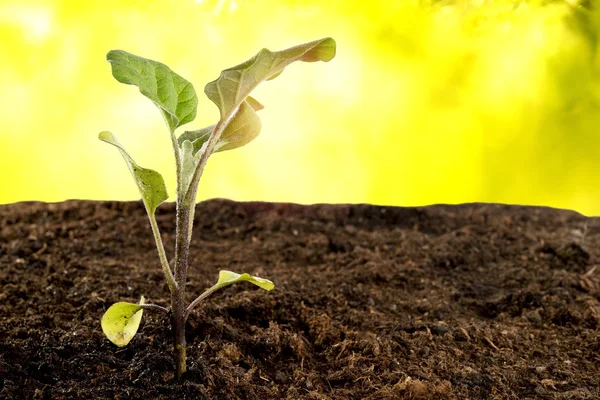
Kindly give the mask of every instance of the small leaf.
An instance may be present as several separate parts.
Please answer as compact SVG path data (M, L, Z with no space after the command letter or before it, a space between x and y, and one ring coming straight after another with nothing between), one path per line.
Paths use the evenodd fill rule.
M263 278L252 276L246 273L242 274L238 274L234 272L225 270L221 270L219 273L219 278L217 283L205 291L192 302L187 308L185 314L186 318L196 305L216 291L222 288L237 282L247 281L268 291L272 290L274 288L274 284L269 280Z
M203 144L207 142L214 129L216 125L211 125L197 130L191 131L186 131L178 137L178 142L181 149L183 149L183 144L188 141L193 144L193 153L196 154L202 148Z
M274 288L274 284L269 280L263 278L251 276L248 273L238 274L234 272L225 270L221 270L219 273L219 278L217 283L213 286L217 289L237 282L246 281L258 286L263 289L270 291Z
M230 150L244 146L256 138L259 134L262 127L261 121L257 114L249 103L244 101L240 107L236 115L228 125L222 134L215 148L215 152Z
M184 196L188 189L200 157L203 151L195 150L194 145L190 140L186 140L180 145L181 149L180 156L181 154L181 181L180 192L178 196L180 199Z
M255 111L259 107L263 106L252 98L252 100L252 104L245 100L230 123L226 127L213 151L215 152L229 150L244 146L254 139L259 135L262 125L260 119ZM193 151L195 155L209 139L216 125L212 125L195 131L185 131L178 139L181 148L185 141L190 141L193 145Z
M252 108L254 111L258 111L264 109L264 106L254 98L250 96L247 96L245 100Z
M164 180L160 174L153 170L139 167L111 132L104 131L99 134L99 139L118 148L126 163L137 185L143 201L149 211L153 213L158 206L168 198Z
M143 314L143 308L141 307L145 302L143 295L139 304L120 302L113 304L104 314L101 321L102 330L106 336L111 342L120 347L126 346L132 339L138 330Z
M219 78L205 86L205 94L219 107L221 115L223 121L237 109L255 87L263 81L272 79L279 75L286 66L296 61L312 62L321 61L330 61L336 54L336 42L331 38L326 38L290 48L282 51L272 52L267 49L262 50L249 60L234 67L222 71Z
M160 109L172 133L178 127L194 120L196 116L198 99L192 84L174 72L167 66L162 63L137 56L121 50L112 50L107 55L107 60L111 63L113 77L122 83L138 86L140 92L154 102Z

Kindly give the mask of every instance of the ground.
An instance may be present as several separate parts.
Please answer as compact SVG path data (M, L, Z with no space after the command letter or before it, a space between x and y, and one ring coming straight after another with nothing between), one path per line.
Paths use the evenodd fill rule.
M188 370L181 383L175 382L167 315L145 312L139 332L127 347L120 349L103 337L99 319L112 302L137 301L143 294L147 301L167 307L169 298L143 206L140 202L104 202L24 203L0 206L0 398L23 399L500 399L600 399L600 218L587 218L573 212L546 208L476 204L403 208L362 205L299 205L212 200L198 204L190 256L188 301L215 282L221 268L270 278L277 286L271 293L246 283L228 287L210 298L194 311L187 324ZM173 252L175 206L166 203L156 212L168 253Z

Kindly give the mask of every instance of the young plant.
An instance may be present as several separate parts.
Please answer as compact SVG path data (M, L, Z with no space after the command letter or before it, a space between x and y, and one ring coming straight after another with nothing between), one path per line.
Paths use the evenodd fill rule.
M176 194L176 228L174 266L169 265L155 216L156 208L168 198L163 178L158 172L141 167L137 164L111 132L99 133L99 139L116 147L124 158L138 188L149 218L163 272L171 294L171 305L169 309L153 304L146 304L143 296L138 304L123 302L113 304L105 313L101 322L103 331L109 340L121 347L129 343L138 329L144 310L153 310L167 313L170 317L173 336L176 375L179 380L186 369L185 322L196 305L216 290L237 282L246 281L266 290L274 289L274 284L267 279L221 270L217 283L186 306L185 302L189 247L192 231L197 191L200 179L208 159L212 153L238 148L252 141L260 133L261 123L256 112L264 107L249 94L261 82L278 77L286 66L296 61L313 62L330 60L335 56L336 48L334 39L326 38L276 52L263 49L246 62L222 71L218 79L207 84L204 91L210 100L216 104L220 111L220 120L214 125L176 135L176 128L195 120L198 99L192 84L161 63L118 50L109 51L106 59L111 63L113 76L119 82L137 86L142 94L154 102L161 112L168 128L175 157L177 183Z

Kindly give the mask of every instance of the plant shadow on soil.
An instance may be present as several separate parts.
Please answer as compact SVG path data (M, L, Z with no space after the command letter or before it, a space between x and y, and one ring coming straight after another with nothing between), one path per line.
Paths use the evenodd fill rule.
M187 324L188 370L182 383L175 382L167 315L146 312L139 332L127 347L119 349L103 336L99 318L116 301L137 301L142 294L152 303L168 306L168 289L163 278L146 215L141 202L105 202L23 203L0 206L0 397L47 399L421 399L600 399L600 218L587 218L573 212L546 208L479 204L404 208L363 205L301 205L251 202L241 203L216 199L198 204L190 255L188 301L215 282L220 268L271 278L277 286L271 293L240 283L215 294L193 312ZM168 253L173 254L174 204L165 204L156 212Z

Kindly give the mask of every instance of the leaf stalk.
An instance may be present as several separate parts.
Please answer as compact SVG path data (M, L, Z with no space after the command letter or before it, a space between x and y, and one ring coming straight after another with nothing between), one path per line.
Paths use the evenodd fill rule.
M139 306L145 310L161 312L169 314L169 310L166 308L159 305L153 304L143 304Z
M218 285L213 285L212 287L208 289L199 296L191 303L190 303L185 311L184 318L186 322L189 316L189 315L194 308L203 300L220 288L222 287Z
M149 219L156 245L161 265L168 285L171 292L173 292L177 287L173 274L169 265L157 222L155 217L155 213L147 210Z

